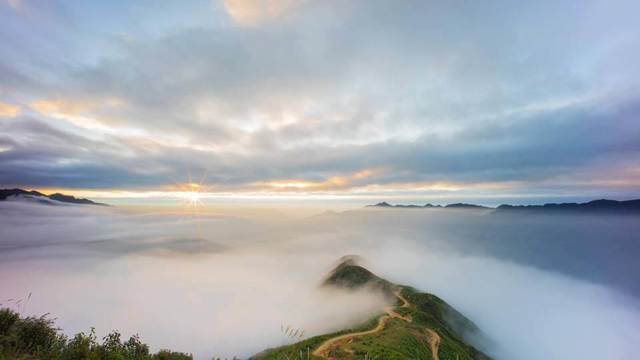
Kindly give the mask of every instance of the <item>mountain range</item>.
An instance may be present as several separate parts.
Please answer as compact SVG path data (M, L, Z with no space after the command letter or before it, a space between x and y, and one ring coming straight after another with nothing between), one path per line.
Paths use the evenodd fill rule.
M457 203L445 205L435 205L428 203L424 205L419 205L411 204L407 205L399 204L393 205L386 202L382 202L372 205L367 205L368 208L411 209L439 208L444 209L464 209L491 210L497 213L520 212L567 212L590 213L617 213L622 214L627 213L640 214L640 199L622 201L602 199L581 203L549 203L542 205L512 205L504 204L495 208L472 204L464 203Z
M58 205L58 203L64 203L84 205L89 205L108 206L107 204L95 202L91 200L83 198L77 198L73 196L59 193L48 195L42 193L34 190L25 190L16 188L14 189L0 189L0 201L5 201L14 198L18 199L22 198L31 200L48 205Z

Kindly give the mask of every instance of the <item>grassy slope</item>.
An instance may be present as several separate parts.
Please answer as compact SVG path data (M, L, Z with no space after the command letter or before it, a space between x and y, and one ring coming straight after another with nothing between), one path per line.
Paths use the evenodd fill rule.
M377 333L355 338L349 347L352 352L347 352L340 348L334 353L334 358L347 360L356 359L404 360L409 359L432 359L426 329L429 328L437 332L441 338L439 356L441 360L466 360L487 359L489 358L465 342L462 336L467 333L479 333L478 328L469 320L435 295L419 292L409 287L402 287L402 294L411 305L405 308L395 307L398 313L411 316L413 322L408 322L395 318L390 320L382 331ZM325 286L336 286L354 289L363 286L372 286L390 295L396 286L348 260L338 266L325 281ZM256 359L267 360L302 359L321 359L310 354L314 349L326 340L338 335L375 328L379 314L369 321L356 328L318 336L290 345L268 350L255 356Z

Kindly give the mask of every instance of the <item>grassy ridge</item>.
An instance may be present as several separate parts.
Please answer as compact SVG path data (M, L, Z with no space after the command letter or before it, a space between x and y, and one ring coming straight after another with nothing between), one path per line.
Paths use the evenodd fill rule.
M397 318L389 319L384 329L376 333L355 337L348 345L335 348L330 357L337 359L352 360L361 359L382 360L433 359L427 329L435 331L440 337L438 355L441 360L485 360L490 358L466 342L464 336L470 334L480 334L476 325L435 295L420 292L410 287L402 287L401 295L408 301L409 306L400 308L400 301L394 311L404 316L411 316L411 323ZM376 276L368 270L357 265L351 260L347 259L334 270L325 281L324 285L350 289L356 289L364 286L378 290L390 296L398 286ZM380 314L355 329L347 329L335 333L318 336L290 345L268 350L254 357L260 360L283 360L304 359L317 360L322 358L312 355L313 350L325 341L339 335L367 330L375 328Z

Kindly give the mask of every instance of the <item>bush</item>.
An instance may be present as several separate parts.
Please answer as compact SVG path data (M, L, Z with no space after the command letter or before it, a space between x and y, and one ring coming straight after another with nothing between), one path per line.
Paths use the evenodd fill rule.
M53 327L53 320L48 319L44 316L38 318L30 317L16 321L10 329L10 331L15 338L18 350L28 353L37 353L46 352L59 342L61 339L57 329Z
M90 334L81 333L77 334L70 340L66 344L61 355L61 360L98 360L99 358L96 350L98 349L99 345L96 340L95 330L92 328Z
M0 336L4 336L8 333L10 328L20 319L19 314L9 309L4 308L0 310Z
M121 334L117 331L113 331L104 337L102 343L98 342L93 327L88 334L80 333L69 339L60 333L58 328L54 327L54 321L45 316L21 318L19 314L10 309L0 309L0 360L157 360L192 360L192 356L184 353L162 350L155 354L150 354L148 345L142 342L138 335L131 336L126 342L122 343Z
M21 318L18 313L10 309L0 309L0 359L53 359L58 358L64 346L66 340L64 336L58 333L58 329L53 326L53 320L47 318L46 316Z
M190 355L183 353L179 352L175 352L168 350L161 350L151 358L154 360L191 360L193 359L192 355Z

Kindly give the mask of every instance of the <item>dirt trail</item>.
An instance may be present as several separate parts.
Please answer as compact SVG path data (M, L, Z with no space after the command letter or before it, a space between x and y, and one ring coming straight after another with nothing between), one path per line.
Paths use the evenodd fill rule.
M426 329L427 335L428 333L430 349L432 353L433 360L439 360L439 347L441 340L440 336L434 331L431 329Z
M336 346L340 346L342 343L346 343L353 339L353 338L376 333L383 330L389 320L393 318L398 318L408 322L412 321L411 316L402 316L394 310L396 306L388 306L384 308L386 314L379 317L377 326L370 330L345 334L329 339L324 342L312 352L313 355L326 359L331 359L330 354L329 355L331 349ZM395 296L404 303L399 307L408 307L409 303L401 294L401 287L394 292Z
M385 307L385 312L391 316L397 318L399 318L405 321L410 322L412 321L412 319L409 315L403 316L398 313L394 310L396 308L393 306L387 306L389 307ZM401 300L403 303L400 307L402 308L406 308L410 305L408 301L403 297L401 293L401 289L398 289L394 294L397 298Z

